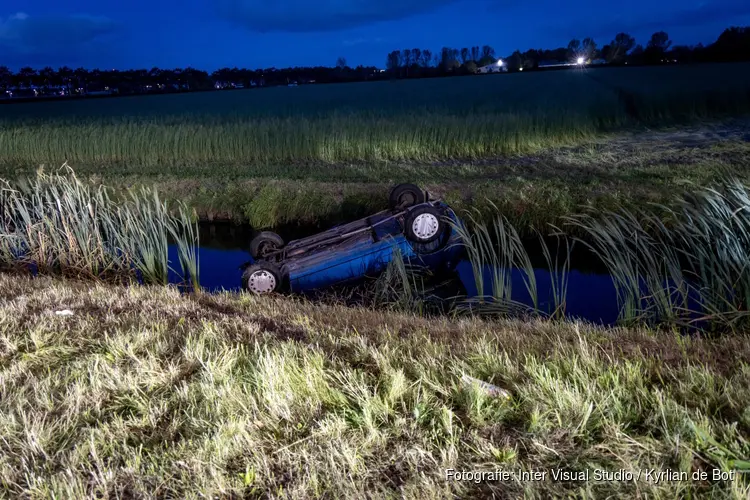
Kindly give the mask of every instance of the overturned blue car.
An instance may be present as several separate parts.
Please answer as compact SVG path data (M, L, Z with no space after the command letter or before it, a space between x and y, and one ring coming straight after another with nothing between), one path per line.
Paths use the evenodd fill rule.
M285 243L278 234L268 231L260 232L250 243L251 261L243 265L242 289L258 294L277 292L305 292L376 276L384 270L395 257L403 258L408 264L424 267L435 272L450 271L455 267L463 250L459 236L453 224L460 222L453 210L441 200L429 200L429 195L413 184L400 184L392 189L389 196L389 209L359 220L338 226L312 236Z

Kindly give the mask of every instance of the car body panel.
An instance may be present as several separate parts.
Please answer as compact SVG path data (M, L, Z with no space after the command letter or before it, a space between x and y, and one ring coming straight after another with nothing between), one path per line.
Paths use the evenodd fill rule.
M406 215L406 211L396 212L386 210L362 219L338 226L309 237L289 242L283 249L277 259L283 277L291 292L305 292L376 275L385 270L394 257L399 254L407 262L435 270L453 268L457 263L462 247L460 239L453 226L448 226L439 240L428 244L411 243L404 234L403 222ZM447 205L439 201L425 203L444 211L454 222L458 222L457 216Z

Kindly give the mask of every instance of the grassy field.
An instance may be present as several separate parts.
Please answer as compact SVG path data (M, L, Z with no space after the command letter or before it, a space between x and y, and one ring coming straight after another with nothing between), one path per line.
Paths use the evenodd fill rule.
M613 68L475 77L274 88L239 91L2 106L0 121L0 172L6 178L30 173L41 164L58 166L65 160L83 177L117 186L154 184L169 197L187 201L206 219L233 218L264 227L288 222L327 223L384 206L384 191L395 182L416 181L460 206L476 206L489 198L512 214L516 223L545 223L584 204L606 207L626 197L637 204L673 191L675 183L688 179L701 183L728 169L740 177L746 170L745 141L720 138L719 150L695 151L696 147L668 143L658 152L602 142L620 132L717 119L750 111L750 64L679 67Z
M121 99L46 103L40 106L11 106L4 110L6 128L0 139L5 162L96 164L106 166L124 163L139 167L256 165L268 163L374 161L426 161L533 152L539 149L571 143L631 123L710 117L723 112L750 110L750 64L664 68L618 68L477 77L275 88L237 92L207 93ZM629 111L627 99L632 99L639 108Z
M683 497L748 498L750 478L739 472L732 481L714 480L714 470L750 469L750 351L744 338L732 336L702 339L636 329L601 329L574 323L422 319L407 315L244 295L185 297L173 289L150 287L127 288L0 275L0 497L256 497L325 498L485 496L547 498L560 495L668 498ZM498 470L547 472L546 481L446 481L446 470L490 471ZM480 387L460 381L465 374L509 390L510 399L490 397ZM641 473L633 481L594 480L595 469ZM591 481L554 481L552 470L591 471ZM685 473L689 479L657 481L649 471ZM74 311L69 317L54 314L65 308ZM705 470L707 479L691 479Z
M715 313L735 325L747 320L747 215L747 189L737 187L724 201L704 190L700 203L678 209L691 221L708 214L700 232L687 222L651 236L646 227L659 219L579 219L601 254L612 257L611 270L633 315L665 320L658 331L642 327L607 329L574 322L422 318L389 310L307 302L293 298L179 293L171 287L120 286L0 274L0 497L343 498L384 497L548 497L748 498L750 449L750 348L743 335L691 336L670 331L682 312L672 295L698 286ZM0 179L28 176L41 164L58 166L67 159L82 179L120 189L146 185L197 208L203 218L233 217L260 227L292 222L325 223L384 207L389 185L414 180L457 207L501 215L521 229L589 208L638 208L673 198L690 184L705 185L728 173L741 185L750 181L750 138L747 118L726 118L748 111L749 65L699 67L615 69L296 88L0 106ZM185 217L172 219L149 190L116 204L101 191L43 176L44 186L2 195L8 204L0 253L5 262L22 247L32 261L51 262L51 273L91 277L109 269L133 268L163 283L166 236L173 233L192 240ZM446 471L545 471L545 481L459 481L446 479ZM693 274L665 289L664 278L680 277L676 241L687 242ZM590 471L590 481L556 481L552 471ZM634 300L640 276L652 277L645 306ZM463 376L503 387L511 397L495 397ZM597 480L595 470L630 472L634 480ZM179 255L188 276L192 255ZM715 472L735 472L731 480L715 479Z

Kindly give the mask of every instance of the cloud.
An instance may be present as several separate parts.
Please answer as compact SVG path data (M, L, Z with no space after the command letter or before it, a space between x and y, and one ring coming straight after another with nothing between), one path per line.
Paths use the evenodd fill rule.
M675 10L670 12L662 11L651 12L645 11L640 15L593 21L588 22L585 26L575 26L579 33L585 33L594 36L613 36L619 32L639 33L663 30L669 32L670 28L692 28L709 25L716 23L724 23L728 27L736 23L736 19L750 16L750 3L746 0L715 0L708 2L702 2ZM570 26L557 25L552 29L559 34L572 35Z
M35 17L19 12L4 19L0 17L0 48L17 56L34 56L52 54L70 53L85 47L105 35L112 33L116 28L115 23L107 18L83 14L64 16Z
M664 18L657 22L646 22L644 27L653 27L659 24L665 24L673 26L688 27L699 26L715 22L724 21L729 25L735 19L739 17L750 15L750 3L745 0L716 0L712 2L702 2L692 8L680 10L673 15Z
M395 20L430 11L459 0L320 0L316 1L302 0L217 0L216 4L222 17L259 32L279 31L286 32L303 32L328 31L355 27L381 21Z

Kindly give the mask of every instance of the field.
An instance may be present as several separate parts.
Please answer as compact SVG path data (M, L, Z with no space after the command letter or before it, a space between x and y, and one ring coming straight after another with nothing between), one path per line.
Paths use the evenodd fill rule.
M275 88L238 91L2 106L0 110L0 173L9 178L35 170L39 165L58 166L66 160L80 175L117 186L154 183L167 196L189 201L204 219L231 218L264 227L289 222L323 223L383 206L383 191L394 182L416 181L464 208L492 199L522 224L547 222L584 204L605 206L632 190L635 202L663 196L680 178L703 182L718 170L744 173L744 142L731 135L715 150L692 153L692 147L681 147L685 163L675 164L674 151L621 150L605 141L621 132L725 118L750 111L750 64L729 64L685 67L615 68L474 77ZM657 177L659 181L644 190L643 176ZM615 179L609 170L613 162L620 175Z
M475 497L748 498L750 489L750 348L748 342L750 215L750 64L681 67L625 68L270 89L0 106L0 178L9 180L0 197L0 498L414 498ZM478 209L474 235L465 239L473 266L494 265L494 316L422 316L396 275L393 302L346 308L331 297L316 304L299 298L199 293L194 228L187 211L167 211L156 194L188 204L204 219L233 218L260 227L351 219L385 205L387 188L397 182L417 182L457 207ZM565 297L563 270L552 319L527 314L518 320L500 313L507 267L534 274L516 231L556 221L590 207L595 217L566 218L590 238L618 287L630 327L605 328L563 319ZM446 470L545 472L545 480L456 481ZM168 241L177 241L181 276L194 293L181 293L177 287L134 285L135 280L161 285L167 281ZM712 335L679 329L694 319L687 307L697 294ZM50 171L67 161L79 177L33 174L42 163ZM590 472L589 481L554 480L557 472ZM649 202L674 204L648 216L636 211ZM597 478L596 471L621 471L627 479ZM488 392L476 379L504 389L508 397ZM31 264L40 274L33 278L18 272ZM723 175L734 178L720 190L712 189ZM115 186L112 197L96 185Z
M229 295L187 297L165 287L117 287L0 275L0 495L15 498L175 498L238 497L335 498L391 497L422 498L495 496L503 498L547 498L567 495L628 498L747 498L750 491L740 472L731 480L714 479L714 470L749 469L750 391L750 351L743 337L690 338L638 329L601 329L575 323L425 319L357 308L318 305L287 299ZM479 482L446 480L446 470L491 471L546 471L546 481L505 480ZM475 385L461 382L464 374L500 386L511 393L509 399L492 397ZM590 471L590 481L553 481L551 470ZM636 480L595 480L595 469L641 473ZM684 473L688 479L658 481L649 471ZM74 312L68 317L53 313L65 308ZM704 470L705 479L691 477Z

